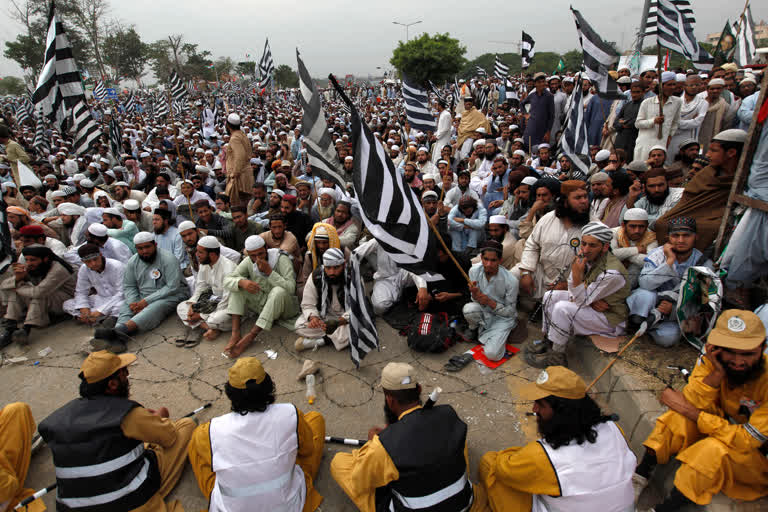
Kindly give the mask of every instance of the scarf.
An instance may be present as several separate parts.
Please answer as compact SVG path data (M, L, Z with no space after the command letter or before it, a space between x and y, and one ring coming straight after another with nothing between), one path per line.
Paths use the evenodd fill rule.
M633 246L632 242L628 237L625 229L623 225L618 229L617 236L618 242L620 247L625 248ZM634 245L645 245L646 247L650 244L656 241L656 234L648 228L640 241L635 243Z
M312 258L313 271L318 267L319 261L314 241L315 239L315 234L318 229L322 227L327 231L329 239L329 248L341 248L339 238L337 233L335 227L329 224L321 223L316 223L313 227L308 240L307 245L309 247Z

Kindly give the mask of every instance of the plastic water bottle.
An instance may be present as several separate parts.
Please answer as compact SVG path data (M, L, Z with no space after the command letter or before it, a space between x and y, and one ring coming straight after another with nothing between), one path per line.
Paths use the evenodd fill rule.
M309 374L311 375L307 375L305 379L307 388L306 392L306 396L309 404L311 405L314 403L316 395L315 386L316 380L314 374Z

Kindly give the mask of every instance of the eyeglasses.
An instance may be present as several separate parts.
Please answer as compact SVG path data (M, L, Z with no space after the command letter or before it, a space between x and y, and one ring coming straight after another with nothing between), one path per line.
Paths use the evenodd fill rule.
M612 164L618 163L618 160L610 160L609 158L608 162L610 163L614 163Z

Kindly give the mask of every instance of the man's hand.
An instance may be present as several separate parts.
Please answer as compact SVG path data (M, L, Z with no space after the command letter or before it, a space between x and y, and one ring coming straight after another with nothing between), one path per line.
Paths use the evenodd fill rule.
M12 265L15 278L16 282L23 281L27 276L27 268L25 264L19 263L15 263Z
M708 385L714 388L718 388L726 376L726 373L724 368L718 357L718 355L722 352L722 348L711 344L705 344L705 358L713 365L713 370L709 375L704 378L703 382Z
M492 209L497 208L502 206L504 202L503 200L494 200L496 201L491 201L489 204L489 209Z
M372 440L375 436L380 434L384 429L380 427L372 427L368 432L368 441Z
M169 410L165 407L161 407L157 410L153 409L147 409L148 412L153 415L158 416L162 418L169 418Z
M673 311L675 307L675 306L672 302L664 300L662 300L658 306L655 308L658 310L663 314L666 315L670 315Z
M256 262L257 267L261 272L267 276L271 275L272 271L273 271L268 262L266 259L262 260L263 259L257 259Z
M428 307L431 300L431 296L426 288L419 288L416 297L416 301L415 301L418 306L419 311L424 311Z
M439 292L435 294L434 299L437 301L441 303L446 302L461 295L448 292Z
M319 317L313 316L309 319L308 325L310 328L315 329L321 329L321 330L325 331L326 328L326 324Z
M676 260L676 254L673 252L671 243L668 242L663 245L663 252L665 256L667 265L672 267Z
M628 195L626 203L628 208L633 207L636 200L642 193L642 188L639 180L635 180L631 186L630 186Z
M596 301L591 304L592 309L598 312L605 312L609 310L610 309L610 305L605 301L601 299Z
M146 308L148 304L143 298L142 300L130 304L129 306L131 310L134 314L136 314L140 312L145 308Z
M636 247L638 251L638 254L647 254L647 245L643 244L637 244Z
M694 422L696 422L700 413L699 409L692 405L685 397L682 392L667 387L662 393L659 399L661 403L665 405L674 411L684 416Z
M534 286L533 277L531 273L521 275L519 282L519 288L527 295L532 296L534 291Z
M238 283L239 288L249 293L254 294L258 293L261 289L258 283L250 280L245 279L241 279Z
M459 223L463 224L465 219L463 218L455 217L453 220L458 223Z
M654 118L654 124L661 125L664 121L664 117L665 116L661 115Z
M337 321L337 325L338 327L349 324L347 319L343 317L339 317Z
M574 286L575 285L579 285L583 282L586 268L586 259L581 252L573 261L571 267L571 273Z
M80 316L77 317L77 319L80 323L89 324L92 322L91 317L91 312L89 308L80 308Z
M200 321L203 319L202 318L199 312L197 312L193 311L191 307L188 309L187 321L191 323Z

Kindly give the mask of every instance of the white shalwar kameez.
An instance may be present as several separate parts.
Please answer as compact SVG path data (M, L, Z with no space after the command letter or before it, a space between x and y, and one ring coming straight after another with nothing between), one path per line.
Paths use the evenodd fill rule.
M97 311L108 317L117 317L123 302L123 276L125 266L123 262L109 258L105 258L105 269L101 272L97 272L90 269L85 265L81 266L78 272L74 298L66 300L63 304L64 311L74 317L80 317L80 309L87 308L93 311ZM91 289L95 290L96 294L90 295Z
M223 286L224 277L234 271L237 267L237 263L221 255L215 265L200 265L196 278L194 294L187 300L180 302L177 306L177 314L186 327L196 328L204 321L210 329L225 331L231 329L231 316L226 312L230 291ZM219 300L216 310L211 313L201 313L201 321L191 323L187 320L190 307L199 300L202 294L209 289Z

